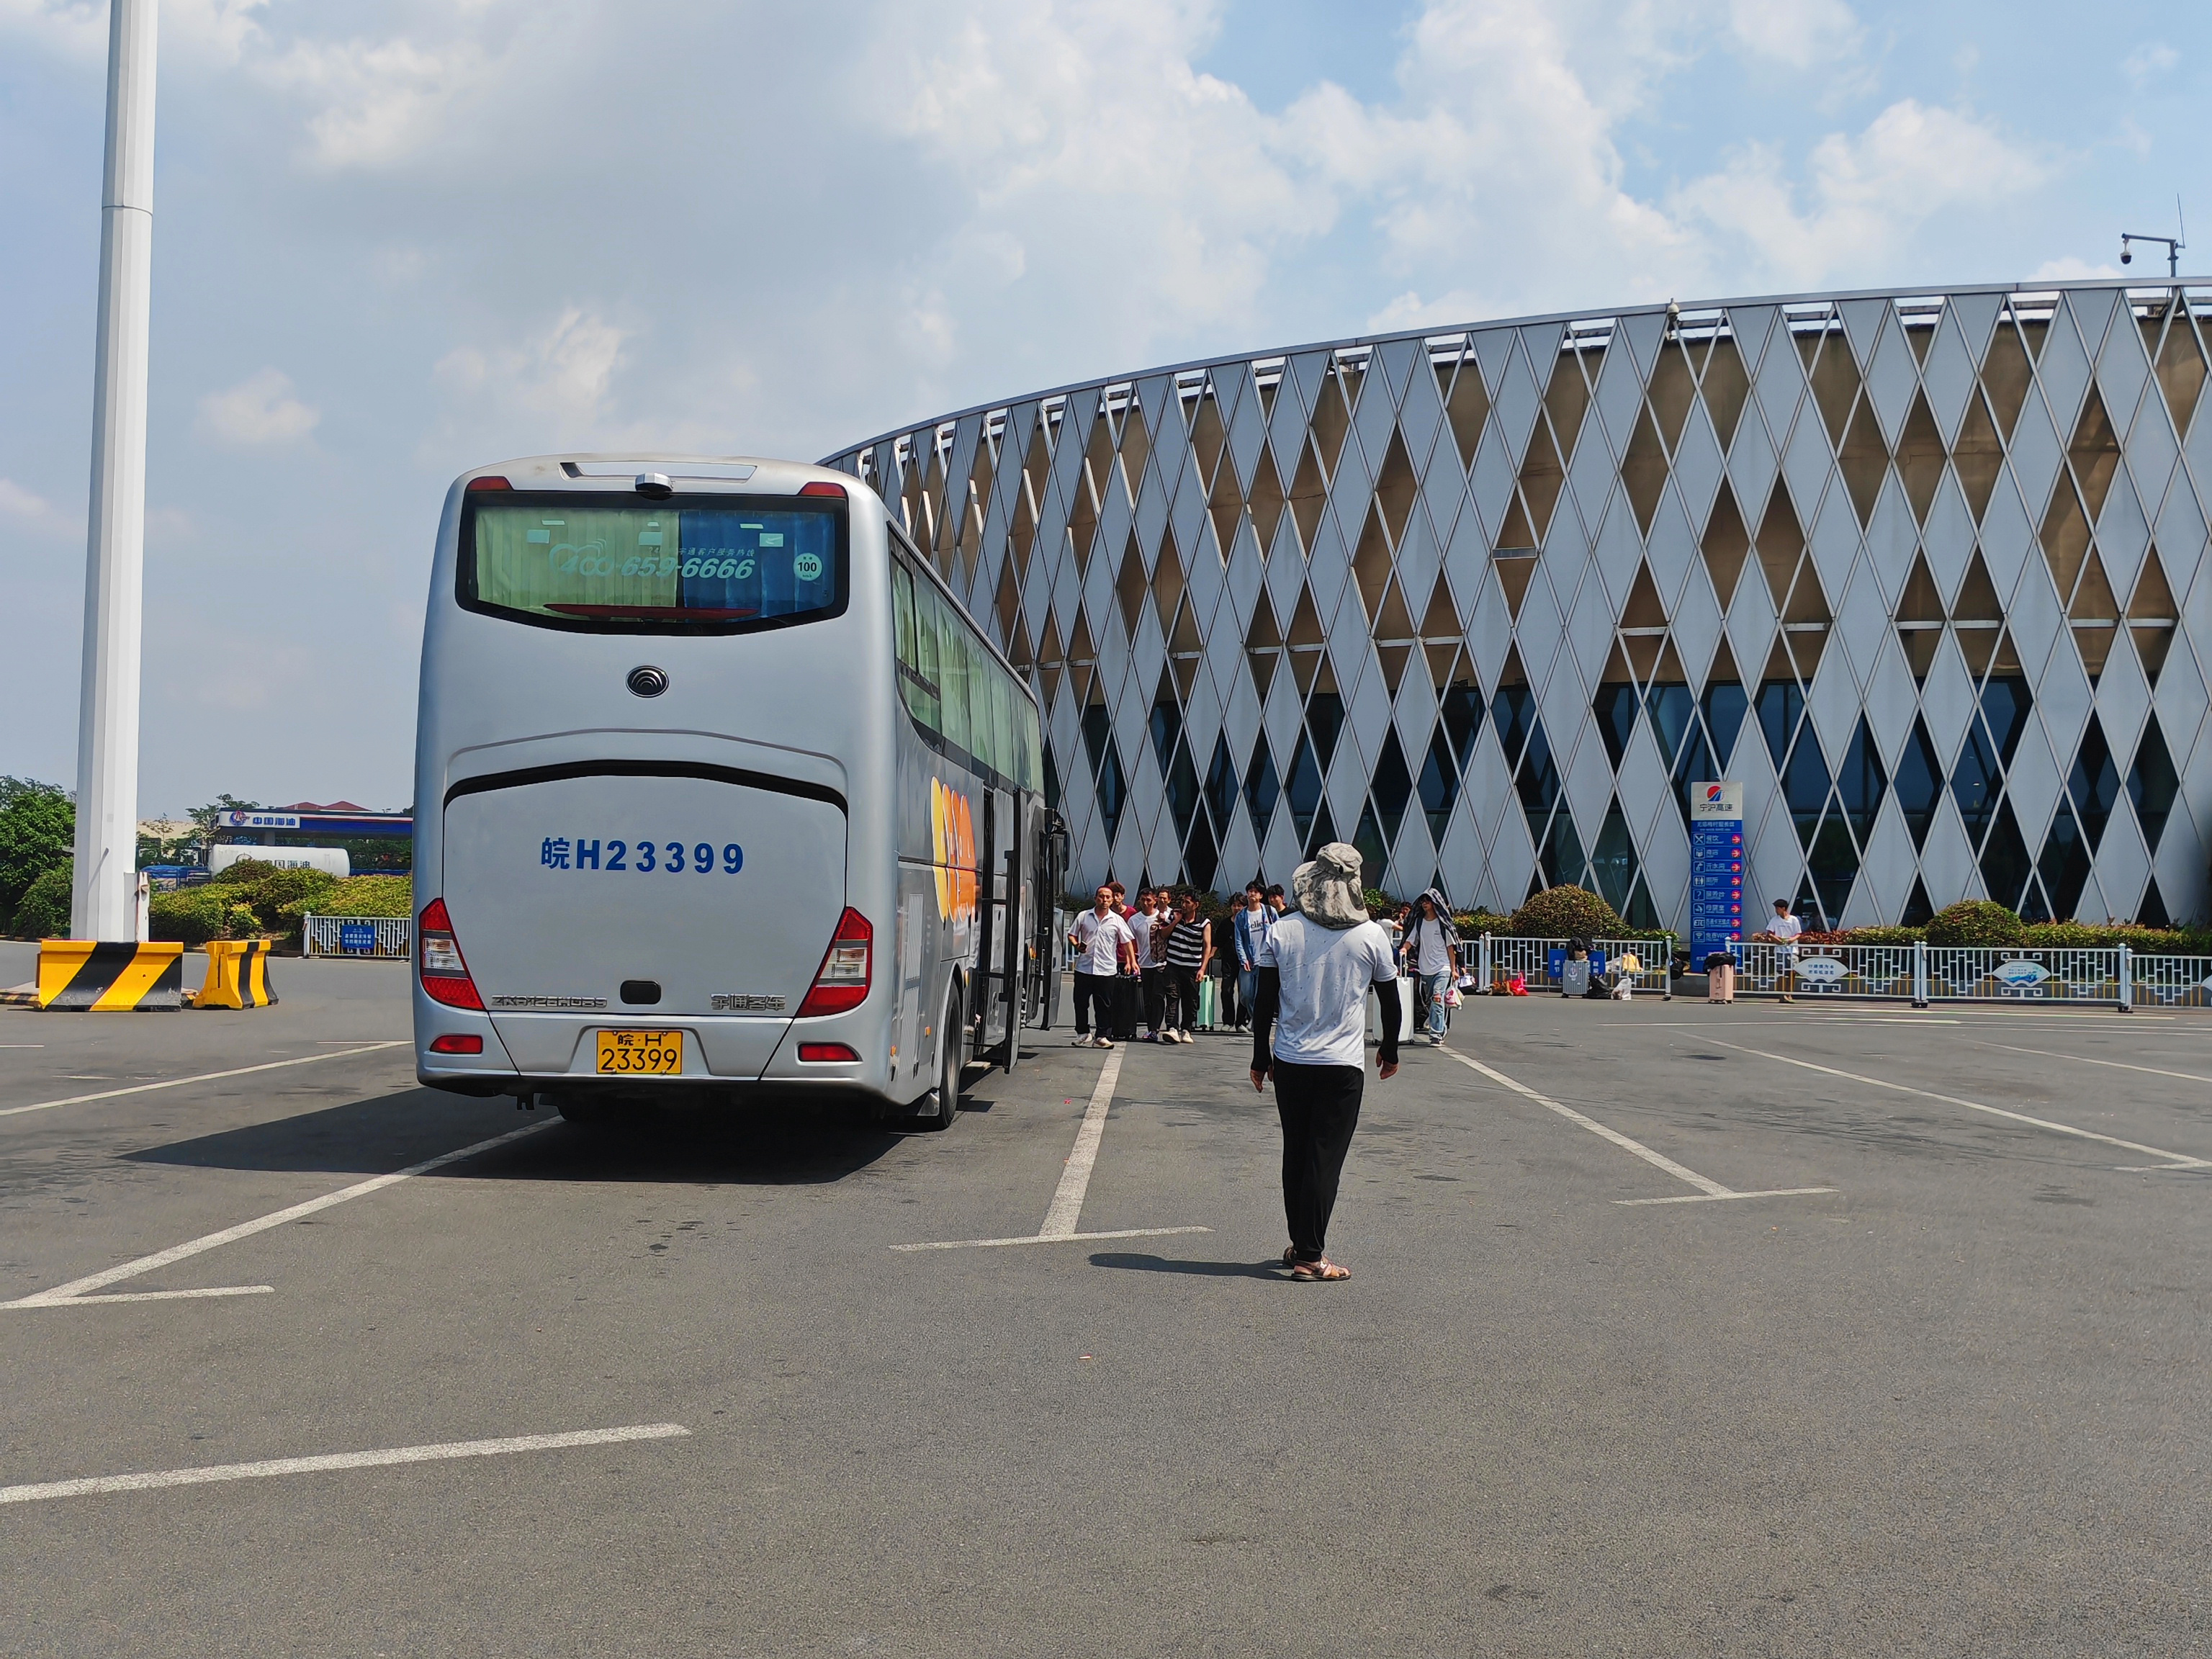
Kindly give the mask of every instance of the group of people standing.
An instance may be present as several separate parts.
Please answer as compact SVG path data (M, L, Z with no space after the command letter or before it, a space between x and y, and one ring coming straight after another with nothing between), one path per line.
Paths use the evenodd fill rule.
M1146 1029L1141 1040L1167 1044L1188 1043L1200 1019L1201 988L1214 975L1216 960L1233 953L1237 972L1219 974L1218 1022L1242 1030L1250 1017L1256 951L1283 911L1283 889L1253 884L1218 940L1194 893L1164 888L1142 888L1131 905L1122 884L1110 881L1096 890L1092 908L1078 916L1067 937L1074 948L1073 1002L1076 1047L1111 1048L1115 1041L1138 1041L1139 1020Z

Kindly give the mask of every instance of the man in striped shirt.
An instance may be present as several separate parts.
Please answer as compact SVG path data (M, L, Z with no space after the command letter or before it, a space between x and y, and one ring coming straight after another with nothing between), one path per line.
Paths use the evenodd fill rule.
M1210 924L1202 917L1195 894L1186 894L1177 900L1175 922L1162 954L1169 981L1166 1021L1162 1041L1187 1043L1192 1041L1190 1027L1197 1019L1200 981L1213 954Z

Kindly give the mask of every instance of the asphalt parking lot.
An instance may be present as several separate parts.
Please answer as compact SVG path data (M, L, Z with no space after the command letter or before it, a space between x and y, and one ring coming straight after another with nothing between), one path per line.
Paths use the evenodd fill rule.
M2212 1018L2206 1014L1481 999L1369 1096L1330 1241L1349 1284L1286 1282L1273 1107L1249 1090L1241 1041L1078 1052L1048 1032L1015 1074L982 1079L950 1133L899 1137L855 1121L689 1116L601 1133L413 1085L404 966L278 962L278 1007L246 1012L0 1018L0 1649L24 1654L2178 1655L2212 1651L2206 1267L2212 1260ZM25 946L0 946L0 983L29 977Z

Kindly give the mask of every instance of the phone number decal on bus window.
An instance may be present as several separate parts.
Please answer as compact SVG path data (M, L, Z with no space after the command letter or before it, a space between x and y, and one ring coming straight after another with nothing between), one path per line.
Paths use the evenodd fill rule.
M548 836L541 842L541 867L560 870L668 873L738 873L744 866L744 851L738 843L686 842L680 841L599 839Z

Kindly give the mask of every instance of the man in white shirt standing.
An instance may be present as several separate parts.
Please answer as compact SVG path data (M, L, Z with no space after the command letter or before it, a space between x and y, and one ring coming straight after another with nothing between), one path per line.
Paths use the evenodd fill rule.
M1360 853L1350 844L1335 842L1294 872L1291 884L1299 908L1279 919L1255 954L1256 989L1250 1077L1256 1091L1273 1079L1285 1139L1283 1182L1291 1243L1283 1258L1295 1280L1335 1283L1351 1275L1325 1255L1325 1236L1364 1093L1366 995L1372 986L1381 1004L1380 1079L1395 1075L1401 1008L1393 946L1386 931L1368 918L1364 904Z
M1078 917L1067 937L1077 951L1073 980L1075 1047L1113 1048L1109 1033L1115 1017L1117 971L1135 972L1135 938L1127 921L1115 910L1112 888L1102 884L1096 891L1093 908ZM1098 1034L1091 1035L1091 1017L1096 1012Z
M1773 901L1774 915L1766 935L1782 947L1776 952L1782 972L1779 980L1783 994L1779 1000L1785 1004L1794 1002L1795 971L1797 957L1796 940L1804 929L1802 921L1792 914L1789 900L1778 898Z
M1164 1008L1164 965L1158 952L1169 923L1161 912L1159 896L1152 888L1140 890L1135 908L1126 920L1136 939L1143 1018L1147 1032L1144 1041L1160 1041Z

